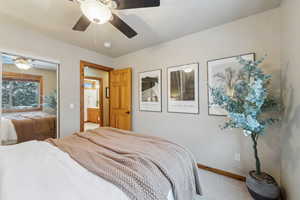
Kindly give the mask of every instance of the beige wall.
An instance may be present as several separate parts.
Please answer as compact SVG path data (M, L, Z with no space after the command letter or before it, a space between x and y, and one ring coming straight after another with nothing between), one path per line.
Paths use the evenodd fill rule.
M37 32L32 29L30 24L23 26L19 21L4 15L0 14L0 51L22 55L48 61L51 61L60 63L60 90L61 98L60 105L61 103L60 128L60 136L66 136L80 130L80 66L80 60L83 60L107 66L112 66L112 58L84 49L50 38ZM70 104L73 104L75 108L71 108Z
M263 13L204 31L186 36L182 38L145 49L115 59L115 65L120 68L129 67L133 67L133 129L138 132L164 137L187 147L194 153L198 162L214 167L244 175L250 170L254 169L254 159L250 139L242 135L242 131L236 130L221 131L218 125L224 121L223 117L208 116L207 87L207 69L206 62L211 59L215 59L252 52L256 52L258 58L268 53L268 57L263 65L263 69L274 76L274 88L279 90L280 86L279 80L280 76L280 9L275 9ZM166 67L199 61L200 67L200 115L195 115L167 113L167 104ZM163 113L142 112L138 111L138 73L149 70L163 68L162 82L163 104ZM278 128L274 128L269 130L266 136L259 143L260 154L262 159L263 170L270 173L279 179L280 175L280 157L279 134ZM235 153L241 153L241 162L235 161L234 158Z
M85 68L85 76L95 77L102 78L103 82L103 96L104 100L103 107L104 114L103 112L104 120L104 126L108 126L109 124L109 99L105 97L105 88L108 87L109 87L109 73L105 71L101 70L99 70L91 68Z
M299 188L300 182L300 77L299 79L300 71L300 25L299 27L300 14L299 10L300 6L300 0L283 0L281 9L282 13L282 57L283 79L283 95L286 107L285 114L282 126L282 148L281 171L281 182L287 193L288 200L296 200L300 199L300 192Z

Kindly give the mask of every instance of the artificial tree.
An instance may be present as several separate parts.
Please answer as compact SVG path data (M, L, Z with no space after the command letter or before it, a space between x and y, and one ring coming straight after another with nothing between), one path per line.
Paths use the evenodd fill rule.
M57 110L57 91L55 90L53 91L47 96L45 96L45 104L44 102L45 107L50 108L54 114Z
M257 144L259 137L265 133L266 128L279 120L279 118L273 117L276 112L280 112L281 108L280 102L272 95L269 87L271 79L271 75L265 74L259 66L263 62L264 58L257 61L249 61L239 57L237 58L242 67L238 73L235 80L233 82L232 88L229 92L225 87L210 87L212 98L212 104L217 105L228 112L228 121L220 127L223 129L230 128L235 128L242 129L246 136L250 136L253 142L253 147L256 164L256 169L255 174L257 178L264 178L265 176L261 170L261 163L258 154Z

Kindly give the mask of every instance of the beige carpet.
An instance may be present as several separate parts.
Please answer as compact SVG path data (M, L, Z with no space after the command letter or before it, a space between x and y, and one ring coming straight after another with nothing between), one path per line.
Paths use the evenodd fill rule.
M244 182L239 181L223 176L203 170L199 170L200 181L203 193L203 196L200 197L194 200L253 200L249 194L246 187Z

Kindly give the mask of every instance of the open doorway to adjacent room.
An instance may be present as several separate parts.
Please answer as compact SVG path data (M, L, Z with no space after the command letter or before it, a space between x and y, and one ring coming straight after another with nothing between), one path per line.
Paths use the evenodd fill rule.
M81 131L84 131L94 129L98 127L110 126L110 107L109 84L109 75L112 68L107 67L87 62L81 61L80 67L81 91L81 120L80 127Z
M84 83L84 123L85 130L97 128L100 124L100 126L104 126L104 104L105 104L103 96L103 80L102 78L85 76ZM89 71L88 67L85 71Z

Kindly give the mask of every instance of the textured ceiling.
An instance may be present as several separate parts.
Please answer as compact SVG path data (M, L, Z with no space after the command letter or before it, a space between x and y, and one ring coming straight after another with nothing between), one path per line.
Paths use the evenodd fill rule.
M27 26L54 38L70 43L77 46L95 51L99 53L113 57L117 57L123 55L163 42L219 25L244 17L268 10L279 6L281 0L161 0L161 6L156 8L150 8L126 10L115 12L140 34L132 39L128 39L117 30L109 24L99 25L92 24L86 32L75 32L71 29L81 15L78 3L73 3L68 0L0 0L0 13L18 19L23 25ZM108 49L102 44L106 41L112 42L112 48Z

